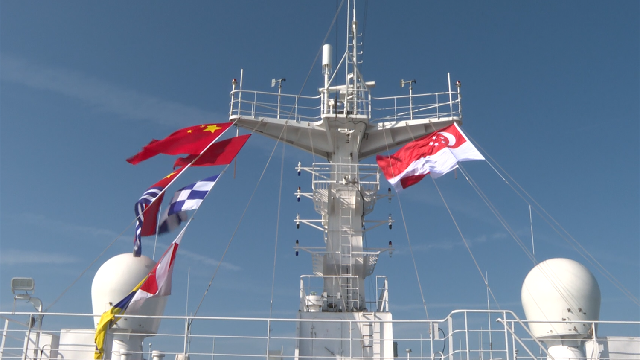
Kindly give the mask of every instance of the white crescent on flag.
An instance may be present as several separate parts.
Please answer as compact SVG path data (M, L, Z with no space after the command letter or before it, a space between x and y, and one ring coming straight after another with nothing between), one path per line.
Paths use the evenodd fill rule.
M448 147L451 147L455 145L456 141L456 140L455 136L450 133L442 131L437 133L444 135L447 138L448 142Z

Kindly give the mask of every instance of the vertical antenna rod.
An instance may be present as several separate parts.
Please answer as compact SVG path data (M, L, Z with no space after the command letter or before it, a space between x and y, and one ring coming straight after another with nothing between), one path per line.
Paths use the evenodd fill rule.
M530 224L531 233L532 249L532 254L535 260L535 252L534 239L532 223L532 216L531 205L529 205Z

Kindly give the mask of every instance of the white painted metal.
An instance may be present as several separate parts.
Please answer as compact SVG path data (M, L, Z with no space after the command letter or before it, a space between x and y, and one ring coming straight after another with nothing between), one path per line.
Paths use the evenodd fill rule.
M173 358L178 354L183 354L183 340L187 335L190 345L189 355L194 359L231 359L246 360L265 357L267 340L271 342L272 349L284 347L283 359L299 358L301 354L296 349L301 341L309 340L308 334L300 336L292 329L308 323L340 323L346 334L342 349L351 349L354 354L364 341L373 341L376 337L363 336L374 332L358 333L362 323L378 323L384 332L389 324L400 349L410 348L418 349L423 334L434 328L429 334L429 341L424 341L424 359L453 360L468 352L470 359L479 359L483 347L475 340L480 333L485 340L490 332L483 326L488 315L497 320L491 332L498 336L493 336L492 359L515 360L514 353L518 352L517 359L540 360L548 355L533 338L528 329L529 321L521 321L513 312L504 310L456 310L443 319L421 320L385 320L386 311L374 311L377 318L354 316L367 315L372 312L351 312L352 317L340 320L336 317L325 319L313 315L334 314L341 313L315 312L292 318L255 318L162 316L163 331L154 336L154 350L166 354L165 359ZM60 336L59 358L67 360L80 359L86 360L93 357L95 331L91 329L54 331L48 328L45 332ZM602 348L600 360L619 360L640 359L640 338L629 336L597 338L598 349ZM18 313L0 312L0 317L11 319L2 360L21 359L26 329L24 320L37 313ZM84 323L90 323L94 314L77 314L47 313L47 323L65 326L80 321ZM637 334L640 322L636 321L589 321L589 326L599 325L615 328L617 332L630 335ZM595 351L587 351L593 339L589 337L580 341L578 347L583 350L588 360L596 360L589 356ZM322 348L312 355L314 359L335 360ZM185 334L183 324L190 320L193 325L189 334ZM383 346L391 337L384 335L377 338L383 338ZM32 358L32 349L27 350L28 358ZM468 320L468 327L463 326L465 316ZM333 341L333 345L339 345L338 341ZM470 343L464 343L467 336ZM271 326L267 332L269 322Z
M92 359L95 351L95 344L94 340L95 336L95 329L62 329L60 332L60 336L58 353L60 359ZM105 351L106 359L110 359L111 349L111 341L105 341ZM106 340L112 339L111 334L108 334Z
M577 347L566 346L560 345L555 345L557 346L552 346L548 348L548 350L550 357L547 358L550 360L576 360L585 359L584 353Z
M94 277L92 285L92 297L94 317L94 327L98 324L101 314L106 311L130 293L155 265L155 261L146 256L134 257L130 252L116 256L110 259L101 266ZM156 333L160 324L160 318L146 317L133 318L125 316L115 323L109 332L117 332L113 336L112 358L117 358L116 354L127 352L126 359L137 360L142 359L142 343L145 337ZM153 316L162 315L168 299L166 296L148 298L139 308L127 310L127 315L140 315Z
M129 253L113 256L99 268L94 277L91 290L94 316L94 326L98 324L101 314L106 311L130 293L155 265L155 261L146 256L135 257ZM159 320L151 318L132 318L124 317L115 324L114 328L152 334L156 332L160 324ZM146 300L139 309L131 310L126 314L137 315L162 315L168 297L153 297Z
M588 337L592 330L587 322L599 320L600 300L600 291L597 281L588 269L575 261L568 259L550 259L540 263L530 271L523 284L521 294L523 308L528 320L541 322L530 324L532 333L550 345L555 344L554 340L564 340L558 345L574 345L567 340ZM586 323L576 323L575 320L586 321ZM542 322L546 320L553 321L548 323ZM555 321L562 323L553 323Z
M295 247L312 253L313 276L301 278L300 319L315 318L342 320L361 320L371 316L390 320L386 278L383 291L378 299L370 304L366 303L364 280L372 273L380 253L389 249L363 249L363 234L365 229L365 216L372 211L378 198L388 195L379 195L379 176L376 166L358 164L361 159L396 147L462 119L454 110L454 102L459 110L459 92L454 99L451 88L439 98L450 99L440 104L438 94L414 95L412 86L408 97L380 98L379 120L372 120L372 98L369 90L376 82L366 82L359 70L358 27L354 2L350 1L347 10L347 28L345 52L336 69L332 69L332 47L326 43L323 47L322 68L324 84L319 97L294 96L280 93L272 94L233 88L231 95L230 121L241 127L284 142L327 159L329 164L315 164L310 168L298 167L298 171L305 170L312 174L312 193L295 192L297 197L311 198L321 219L301 219L299 215L295 219L296 225L305 224L323 231L326 248ZM373 346L356 350L342 340L328 339L328 334L338 330L345 337L348 331L339 323L298 325L299 334L306 334L316 328L314 339L300 339L297 354L301 357L308 357L320 352L334 356L371 358L390 357L394 349L391 324L380 329L372 325L349 328L348 332ZM313 293L304 291L304 279L322 279L322 288ZM340 67L345 69L344 85L332 84ZM376 221L368 229L387 223L391 226L393 221L390 216L388 220ZM384 104L393 101L392 109Z

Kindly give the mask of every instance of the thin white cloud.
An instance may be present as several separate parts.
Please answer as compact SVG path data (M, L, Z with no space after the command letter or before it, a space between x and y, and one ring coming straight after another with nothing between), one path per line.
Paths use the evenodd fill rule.
M201 255L197 253L186 250L181 249L180 254L192 259L198 262L208 265L212 266L216 266L220 263L217 260ZM221 265L221 267L230 270L237 271L242 269L238 266L224 262Z
M220 263L219 261L200 254L192 251L186 250L180 247L178 252L179 256L188 258L199 263L210 266L214 268ZM158 260L161 255L163 250L160 249L168 248L169 244L158 242L156 250L156 257ZM223 268L234 271L238 271L241 270L241 267L228 263L224 262L221 264L221 268Z
M13 249L7 249L3 248L0 254L0 264L4 266L34 264L50 264L59 265L75 263L80 261L78 257L71 256L67 253L56 253L46 252L28 251Z
M411 249L415 252L419 252L428 251L435 249L442 250L452 250L457 247L465 247L463 240L444 240L440 241L425 243L421 243L417 245L413 245ZM475 245L507 238L507 234L503 232L497 232L488 236L484 235L471 239L465 238L468 244L472 247ZM406 252L401 250L396 250L393 254L402 254Z
M16 83L37 89L50 91L80 100L100 111L115 113L127 119L146 120L172 125L184 123L202 123L209 122L219 117L219 115L175 102L168 101L117 86L108 82L76 71L60 68L50 67L7 54L2 54L1 59L2 68L0 72L0 78L4 81Z
M99 228L79 225L65 222L48 218L44 216L36 214L25 213L20 216L20 220L29 225L47 229L66 234L73 234L78 236L105 239L103 238L113 239L119 234L110 230Z

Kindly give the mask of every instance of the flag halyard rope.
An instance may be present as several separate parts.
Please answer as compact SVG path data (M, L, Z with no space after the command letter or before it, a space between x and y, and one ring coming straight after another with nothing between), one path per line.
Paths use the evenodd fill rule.
M270 303L269 316L270 320L272 316L273 304L275 281L276 272L277 256L277 250L279 235L279 228L280 216L282 193L283 175L285 154L286 142L286 134L285 136L285 142L282 143L282 155L281 164L280 179L278 199L277 215L276 224L275 234L274 251L273 262L272 281ZM268 328L267 331L267 347L266 349L268 353L271 337L271 325L269 320L267 323Z
M406 236L407 239L411 257L413 264L417 280L422 301L427 321L429 317L427 306L424 295L416 263L408 230L400 197L396 190L396 195L400 209L401 215ZM382 130L385 141L385 145L388 153L389 151L389 142L386 135L385 129ZM409 131L413 140L413 134ZM390 164L393 166L393 163ZM409 129L409 127L406 128Z
M467 134L468 138L486 154L487 156L526 196L526 198L508 181L502 175L487 159L486 161L499 177L526 203L531 206L532 205L527 198L536 205L531 207L555 232L588 262L593 266L609 281L617 288L628 298L637 305L640 306L640 300L635 296L612 274L587 250L552 216L499 164L494 158L475 141L472 137Z
M235 236L243 220L255 194L260 183L264 176L272 158L275 151L286 128L286 125L282 130L279 137L275 144L262 172L239 220L234 231L231 236L227 245L215 270L204 293L202 298L199 303L193 315L194 317L198 312L218 272L223 260L226 255Z

